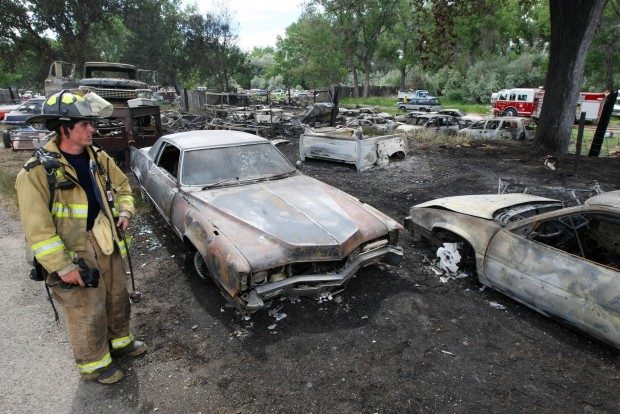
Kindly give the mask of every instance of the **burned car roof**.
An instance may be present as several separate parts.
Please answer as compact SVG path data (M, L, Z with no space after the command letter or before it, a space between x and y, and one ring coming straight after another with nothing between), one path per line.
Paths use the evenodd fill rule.
M176 146L182 150L187 150L212 147L247 144L254 143L261 143L270 142L267 139L254 135L237 131L219 130L198 130L189 132L180 132L164 136L157 142L153 146L149 151L156 150L161 146L163 142L169 142Z

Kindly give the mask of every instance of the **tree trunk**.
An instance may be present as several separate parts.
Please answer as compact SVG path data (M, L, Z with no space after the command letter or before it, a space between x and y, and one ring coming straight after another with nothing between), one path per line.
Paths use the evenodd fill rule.
M616 43L614 38L608 40L604 46L604 50L606 51L605 58L605 83L607 90L611 92L615 90L613 78L614 78L614 57L618 52L619 49Z
M370 93L370 86L371 66L370 59L364 59L364 73L365 71L364 81L363 98L368 98Z
M571 1L557 0L550 0L550 21L551 29L549 66L545 86L545 96L534 144L535 148L542 153L548 152L557 155L565 155L568 151L572 127L575 120L575 108L582 84L585 61L595 30L601 18L603 10L608 0L575 0Z
M354 63L352 63L351 66L351 71L353 79L354 94L353 98L359 98L359 81L356 67Z
M399 90L405 90L406 74L406 68L401 68L399 69L400 75L400 85Z

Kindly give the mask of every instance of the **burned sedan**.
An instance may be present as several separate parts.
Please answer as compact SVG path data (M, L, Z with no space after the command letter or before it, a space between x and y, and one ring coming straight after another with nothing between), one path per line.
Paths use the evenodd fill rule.
M403 250L396 245L401 225L376 209L337 189L301 173L266 139L242 132L217 130L184 132L163 136L151 147L139 149L131 148L131 168L139 181L140 189L156 207L175 232L193 253L194 264L199 275L212 278L227 299L244 312L252 312L265 307L265 301L278 296L311 296L316 298L342 290L359 269L380 262L398 266Z
M447 197L412 206L404 225L416 236L421 236L440 247L438 254L444 268L453 271L469 263L474 267L482 284L497 290L533 309L579 330L616 348L620 347L620 190L592 196L581 205L566 208L558 201L526 194L506 194Z

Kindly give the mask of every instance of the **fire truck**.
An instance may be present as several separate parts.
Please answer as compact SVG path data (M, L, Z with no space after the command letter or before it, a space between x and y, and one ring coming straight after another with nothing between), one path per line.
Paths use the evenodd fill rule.
M581 92L579 98L576 108L576 120L580 118L582 112L585 112L586 116L586 121L590 121L595 122L600 118L606 97L610 94L607 92Z
M541 88L516 88L500 90L492 99L493 112L508 116L518 116L539 118L541 112L545 91ZM580 118L582 112L586 112L586 120L594 122L599 119L605 99L608 94L607 92L581 92L576 104L575 115L576 120Z
M542 106L542 102L544 97L544 89L522 88L516 88L514 89L504 89L499 91L492 102L492 106L495 112L508 116L539 117Z

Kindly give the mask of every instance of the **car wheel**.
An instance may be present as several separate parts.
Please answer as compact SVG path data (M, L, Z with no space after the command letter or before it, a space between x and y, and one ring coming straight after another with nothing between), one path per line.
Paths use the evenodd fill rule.
M459 251L459 243L444 243L442 247L439 247L436 253L439 260L439 267L443 270L448 272L452 274L456 274L459 270L462 257Z
M10 139L10 134L8 130L4 130L2 133L3 143L5 148L10 148L12 147Z
M406 110L405 106L400 106L399 109L400 111L405 112Z
M199 251L196 251L194 255L194 267L197 273L202 279L206 280L210 279L210 274L207 267L205 262L204 259Z
M515 109L513 108L508 108L503 111L503 115L506 116L514 117L517 116L517 113Z
M442 231L434 235L441 241L441 245L435 244L438 248L436 252L439 262L441 268L454 274L465 272L475 272L475 254L471 245L461 237L449 231Z

